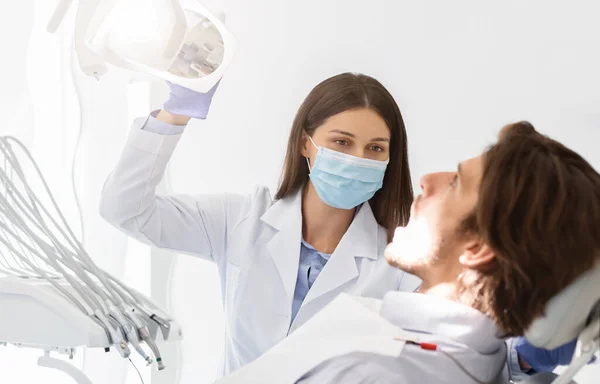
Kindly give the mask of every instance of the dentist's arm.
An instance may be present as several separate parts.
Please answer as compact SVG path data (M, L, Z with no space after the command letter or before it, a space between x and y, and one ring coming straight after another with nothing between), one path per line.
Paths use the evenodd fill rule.
M171 95L163 110L135 120L120 158L115 168L106 181L102 193L100 205L100 215L111 224L130 236L151 245L203 257L221 264L224 260L226 245L230 230L235 226L246 208L250 206L250 197L223 193L219 194L194 196L184 195L159 195L156 191L187 122L192 117L201 119L206 117L214 89L211 94L200 94L171 85Z
M174 114L163 109L159 111L156 117L157 120L173 126L183 127L186 126L191 118L187 116L180 115ZM155 133L160 133L159 131Z
M532 374L540 372L552 372L558 365L569 365L573 357L577 341L574 340L564 345L552 350L537 348L528 343L524 337L520 337L509 340L509 350L509 365L512 379L517 382L523 380Z

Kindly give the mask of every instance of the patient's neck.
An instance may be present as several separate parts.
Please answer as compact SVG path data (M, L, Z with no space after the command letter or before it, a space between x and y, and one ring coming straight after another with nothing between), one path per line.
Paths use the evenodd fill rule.
M434 296L453 301L459 301L459 288L462 284L459 283L463 272L461 266L449 263L439 263L420 270L417 274L422 281L422 283L418 291L420 293Z
M430 295L454 301L458 301L457 288L456 282L436 282L434 283L423 280L423 282L417 291L418 293Z

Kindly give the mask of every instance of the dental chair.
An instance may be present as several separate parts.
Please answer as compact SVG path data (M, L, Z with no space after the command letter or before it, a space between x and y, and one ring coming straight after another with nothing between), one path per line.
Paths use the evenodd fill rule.
M566 370L559 375L552 373L543 373L537 374L520 383L525 384L563 384L574 383L572 380L579 370L583 368L600 348L600 261L594 268L580 277L548 302L544 316L535 320L525 334L526 339L534 346L547 349L554 349L577 338L577 346L572 361Z

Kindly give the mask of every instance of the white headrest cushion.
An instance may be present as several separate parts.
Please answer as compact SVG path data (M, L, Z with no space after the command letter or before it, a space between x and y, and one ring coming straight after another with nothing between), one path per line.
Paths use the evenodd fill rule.
M548 349L553 349L565 344L577 338L584 328L593 308L600 300L600 263L597 263L594 268L588 271L577 279L561 292L555 296L547 303L545 314L534 321L524 335L533 346Z

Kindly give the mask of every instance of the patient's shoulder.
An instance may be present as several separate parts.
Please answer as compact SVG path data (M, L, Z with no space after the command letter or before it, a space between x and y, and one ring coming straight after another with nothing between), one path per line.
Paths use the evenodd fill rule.
M373 384L377 383L386 384L390 383L401 384L409 383L403 377L402 372L396 365L393 370L388 366L382 363L377 359L378 355L367 353L355 352L328 360L320 364L304 375L297 383L300 384L327 384L331 383L364 384Z
M298 383L304 384L329 383L369 384L374 383L391 383L400 384L425 383L448 384L462 383L466 384L477 383L472 378L478 376L486 382L497 382L490 378L496 377L498 379L505 378L504 369L500 372L488 372L491 368L485 365L498 357L467 356L470 354L466 350L459 352L453 349L454 359L449 358L445 354L426 351L416 346L406 345L402 353L398 356L392 356L366 352L355 352L330 359L320 364L304 375ZM461 366L469 370L470 377L454 361L460 360Z

